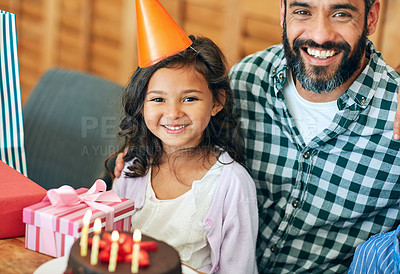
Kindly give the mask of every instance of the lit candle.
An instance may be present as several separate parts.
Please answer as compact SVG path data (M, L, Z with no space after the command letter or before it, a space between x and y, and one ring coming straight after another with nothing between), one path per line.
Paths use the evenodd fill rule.
M134 242L132 254L132 258L131 273L138 273L139 267L139 261L140 247L141 237L142 237L141 233L139 229L135 229L133 235L133 240Z
M99 233L100 235L101 229L101 219L96 217L93 228L94 230L94 236L92 242L92 246L90 262L91 265L96 265L98 261L99 246L100 238Z
M116 268L117 259L119 246L118 240L119 242L119 235L118 231L114 230L112 233L111 238L112 242L111 247L110 256L108 270L110 272L115 272Z
M83 225L81 233L80 246L80 252L81 256L86 257L87 253L88 239L88 232L90 221L92 215L92 211L91 210L87 210L83 218Z

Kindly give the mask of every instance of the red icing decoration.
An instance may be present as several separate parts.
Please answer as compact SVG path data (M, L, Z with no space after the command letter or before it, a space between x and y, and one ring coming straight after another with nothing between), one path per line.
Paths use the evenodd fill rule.
M118 255L117 262L125 261L126 262L131 262L132 258L133 240L130 236L124 233L120 233ZM144 267L150 265L148 251L154 251L158 249L157 243L153 241L141 241L140 244L139 267ZM108 262L110 257L110 251L112 242L111 238L111 234L107 232L104 232L100 241L99 246L99 259L104 262ZM92 243L92 238L88 238L88 243L91 247Z

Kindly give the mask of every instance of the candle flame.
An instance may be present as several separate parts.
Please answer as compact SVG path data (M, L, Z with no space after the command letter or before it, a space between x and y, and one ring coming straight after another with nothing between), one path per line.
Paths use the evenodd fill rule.
M101 220L100 218L96 218L94 224L93 228L94 232L94 233L99 234L101 231Z
M83 218L83 223L84 225L88 225L90 223L91 215L92 217L92 212L91 210L87 210Z
M135 229L134 231L133 238L134 242L140 242L142 237L142 235L140 229Z
M115 230L112 232L111 239L114 243L115 242L119 240L119 234L117 230Z

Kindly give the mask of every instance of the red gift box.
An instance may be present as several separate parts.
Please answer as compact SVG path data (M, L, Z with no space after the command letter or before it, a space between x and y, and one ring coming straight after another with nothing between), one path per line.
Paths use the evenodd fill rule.
M46 190L0 160L0 188L2 189L0 193L0 219L3 223L0 227L0 238L6 238L24 236L25 232L25 225L22 220L23 208L41 201L46 194Z
M55 257L67 256L73 243L80 237L83 224L83 217L88 209L92 209L92 216L90 220L89 233L93 232L93 226L95 218L101 218L102 222L102 227L109 225L108 229L115 229L119 230L130 231L131 225L131 219L135 203L131 200L123 198L118 201L97 201L81 202L70 205L65 205L62 198L58 197L54 200L61 201L61 206L52 205L53 201L46 200L23 209L23 220L26 225L26 230L25 247L29 249ZM76 200L82 201L87 194L93 189L80 188L76 190L68 186L63 186L57 190L65 187L69 188L68 191L78 197ZM106 206L113 209L113 213L110 220L110 215L103 210L97 208ZM104 181L104 191L97 191L97 193L117 195L111 190L106 192ZM51 198L50 192L55 190L48 190L47 197ZM67 194L66 201L70 198Z

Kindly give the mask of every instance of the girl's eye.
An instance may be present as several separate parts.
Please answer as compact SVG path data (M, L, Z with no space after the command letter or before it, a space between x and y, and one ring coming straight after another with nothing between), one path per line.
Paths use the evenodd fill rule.
M184 102L190 102L198 100L197 98L193 97L186 97L185 99L184 97Z
M164 99L162 98L153 98L151 99L150 100L150 101L157 102L164 102Z

